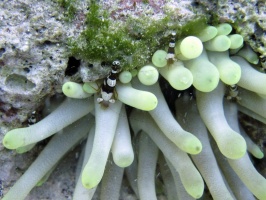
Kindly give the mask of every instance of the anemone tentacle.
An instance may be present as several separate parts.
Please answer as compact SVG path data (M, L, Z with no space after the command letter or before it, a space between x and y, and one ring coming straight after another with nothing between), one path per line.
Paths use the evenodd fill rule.
M82 182L85 188L90 189L98 185L102 178L104 170L108 157L111 147L115 133L119 117L120 110L122 105L121 101L109 106L113 109L106 109L101 106L97 101L97 95L94 99L95 105L95 121L96 123L94 140L91 154L89 159L83 170L82 175Z
M93 103L91 98L83 100L79 100L77 101L69 98L64 101L55 111L42 120L35 124L29 127L25 128L21 128L12 130L6 134L3 140L4 147L11 149L15 149L19 147L25 146L29 144L35 143L44 139L48 137L82 117L88 114L93 108ZM74 108L77 112L72 112Z
M222 104L224 93L224 85L220 82L216 89L209 93L205 93L197 91L196 94L197 99L197 103L200 115L205 124L217 143L218 146L223 155L229 158L234 159L238 159L245 155L246 149L246 143L242 136L241 136L236 132L230 128L225 118L223 108L223 102Z
M185 97L177 99L175 103L176 107L176 117L178 122L187 130L195 134L199 138L203 145L203 149L199 154L191 156L193 161L201 173L208 187L213 198L217 200L221 200L225 199L230 200L236 199L230 194L230 192L227 188L223 178L222 174L221 174L210 144L207 130L198 112L195 100L190 98L186 93ZM210 167L209 163L213 163Z
M53 138L48 144L38 157L32 164L29 168L4 197L3 200L19 199L24 200L26 197L30 191L47 172L74 146L82 139L86 136L89 130L90 125L94 122L91 116L88 120L88 117L84 117L79 120L64 130L63 136L62 138L62 134L56 134Z

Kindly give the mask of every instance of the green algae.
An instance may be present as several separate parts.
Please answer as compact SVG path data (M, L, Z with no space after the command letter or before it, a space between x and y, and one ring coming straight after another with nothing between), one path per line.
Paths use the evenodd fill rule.
M202 30L209 25L207 23L207 18L205 17L200 17L194 20L189 22L181 28L182 36L195 35L197 35L199 32L199 30Z
M67 21L72 21L70 20L74 19L74 17L77 11L77 8L75 6L76 0L55 0L60 4L58 5L64 9L65 19Z
M69 44L69 48L73 56L91 62L105 62L110 63L114 60L120 60L123 69L130 69L143 66L149 60L154 52L161 46L168 46L163 40L159 40L158 38L162 38L165 32L169 28L167 24L170 18L166 17L152 22L148 17L143 16L138 18L129 17L125 22L117 22L110 18L109 14L100 10L99 6L95 3L91 3L89 10L86 17L86 28L77 39L70 39Z
M90 63L99 62L111 63L115 60L119 60L124 70L130 70L144 66L150 60L153 53L159 49L165 49L168 45L170 39L169 35L173 31L177 32L177 35L190 35L187 33L192 33L201 27L207 25L206 18L202 17L194 21L190 22L185 27L180 27L177 23L173 23L170 12L165 17L154 20L149 17L144 15L139 17L127 16L126 20L114 20L111 15L111 14L101 10L97 3L91 2L85 21L86 29L81 33L79 37L75 39L71 38L68 44L72 56L86 61Z

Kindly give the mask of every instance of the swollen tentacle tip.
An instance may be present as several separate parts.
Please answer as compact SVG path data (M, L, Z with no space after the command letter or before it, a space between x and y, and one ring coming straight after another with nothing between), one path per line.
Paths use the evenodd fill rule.
M245 155L247 148L246 143L243 137L241 136L237 133L230 135L230 137L227 137L224 141L224 143L220 144L218 140L218 146L222 154L228 158L233 159L237 159L241 158Z
M28 144L30 145L23 146L16 148L16 153L21 154L25 153L31 150L36 144L37 143L32 143L34 144Z
M240 56L242 57L250 63L254 64L258 64L259 62L259 57L256 52L254 52L252 48L250 46L246 45L244 45L244 47L239 50L236 55Z
M125 155L113 156L114 163L118 166L122 168L130 166L133 163L134 159L134 154L133 154L129 156L127 155L129 154L123 154Z
M130 82L132 80L132 76L133 77L131 72L127 71L124 71L120 73L119 76L119 80L120 82L125 84Z
M240 66L236 64L232 64L231 67L232 67L230 71L223 71L223 73L220 73L220 79L225 83L228 85L233 85L238 83L241 77L241 71Z
M196 58L191 60L185 61L185 65L191 72L193 76L193 86L198 90L204 92L210 92L216 88L219 82L220 76L216 66L211 63L208 59L206 51L204 50L200 56Z
M186 176L183 176L183 173L180 175L181 180L184 186L184 187L189 195L196 199L200 199L198 198L202 197L204 190L204 182L200 174L197 172L196 174L190 173L191 174L186 174ZM199 179L195 179L195 177L191 177L194 176L197 174L198 178ZM187 169L188 171L191 170L189 166L187 166ZM194 180L192 184L191 182L191 179L194 179ZM189 173L187 172L183 172L185 173Z
M230 24L226 23L223 23L216 26L218 32L217 35L226 35L230 34L232 30L232 26Z
M239 49L242 45L243 47L243 42L244 40L242 36L238 34L231 34L233 35L229 35L228 38L229 38L231 42L230 49Z
M259 159L262 159L264 156L264 154L259 147L256 148L251 151L251 152L253 156Z
M88 189L93 189L91 188L97 187L93 185L86 180L83 180L82 178L82 183L85 188Z
M116 88L118 93L118 99L122 102L133 107L137 108L141 110L149 111L155 109L158 103L157 97L152 93L151 92L143 91L132 88L130 84L118 84Z
M200 141L196 138L194 140L189 142L190 143L184 144L185 149L186 148L187 149L186 152L193 155L199 154L202 150L202 145Z
M163 50L158 50L153 54L152 59L152 64L153 62L154 66L159 67L165 67L167 65L167 61L166 56L167 58L167 52Z
M196 38L197 36L202 42L206 42L206 41L210 40L216 36L218 32L217 28L213 26L207 26L207 27L203 29L200 33L196 34Z
M188 191L191 196L196 199L197 199L201 198L203 194L204 188L200 187L193 187L195 188L191 188L190 191Z
M74 82L67 82L62 86L62 90L64 94L68 97L73 98L82 99L87 98L91 96L92 95L84 91L82 85Z
M204 48L205 46L206 50L212 51L216 51L221 52L225 51L229 49L231 45L231 40L225 35L219 35L214 38L204 43Z
M91 94L93 94L99 91L99 87L97 83L95 82L88 82L84 83L82 87L85 92Z
M167 80L172 87L178 90L184 90L188 88L192 85L193 81L193 76L189 69L185 68L182 62L174 62L169 69L167 68L163 68L159 70L160 74Z
M99 174L95 173L91 173L88 171L92 169L87 170L89 169L85 170L85 168L82 173L81 179L82 181L83 186L88 189L91 189L97 186L99 183L102 177L99 179L100 178L96 176Z
M15 149L20 147L23 146L23 140L24 139L20 138L20 130L23 129L23 128L19 129L14 129L8 132L4 137L2 142L5 147L9 149Z
M155 84L158 80L159 76L159 72L158 71L155 67L148 65L143 67L139 70L138 74L138 78L142 84L147 85L151 85Z
M233 85L238 83L241 77L241 69L240 65L229 58L229 53L227 52L208 52L208 55L210 60L217 68L219 72L220 78L225 84L229 85Z
M202 53L203 49L203 45L201 41L198 37L192 36L188 36L181 41L177 43L177 45L175 49L175 53L178 59L183 60L193 59L196 58Z

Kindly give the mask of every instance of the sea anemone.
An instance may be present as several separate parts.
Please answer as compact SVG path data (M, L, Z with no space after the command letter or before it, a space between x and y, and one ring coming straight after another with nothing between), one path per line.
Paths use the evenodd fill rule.
M34 125L9 131L3 139L4 146L9 149L18 149L25 148L55 134L39 156L3 198L5 200L24 199L34 186L43 181L51 172L63 156L79 142L87 137L87 144L77 168L78 176L73 199L91 199L97 187L101 181L100 199L118 199L124 170L136 195L141 199L156 199L155 174L160 171L165 192L168 199L186 199L201 198L204 193L204 180L214 200L215 199L266 199L266 179L257 172L252 163L246 150L259 159L264 155L257 145L251 142L239 125L237 114L239 110L265 123L265 93L266 75L255 69L249 62L254 63L257 58L250 52L229 57L229 49L240 49L243 44L243 38L238 34L230 35L232 28L229 24L222 24L216 27L209 26L201 32L194 36L189 36L176 41L171 41L167 52L162 49L156 51L147 65L138 70L137 78L129 71L124 71L120 73L117 84L113 82L109 85L116 88L111 94L112 102L99 103L98 99L103 97L105 90L102 85L108 82L113 72L103 81L82 84L73 82L65 82L62 90L67 97L63 103L49 115ZM159 84L159 74L165 79L173 88L179 91L177 96L172 97L175 102L175 108L169 107ZM64 133L56 133L62 129ZM171 114L175 111L176 115Z

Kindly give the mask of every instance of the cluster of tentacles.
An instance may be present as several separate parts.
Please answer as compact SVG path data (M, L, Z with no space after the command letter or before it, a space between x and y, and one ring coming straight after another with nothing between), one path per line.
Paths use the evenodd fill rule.
M16 199L19 192L19 199L24 199L33 187L52 171L63 156L74 146L87 137L87 143L78 168L80 175L76 183L73 199L92 199L97 186L101 186L100 199L119 199L119 193L124 172L137 197L144 200L149 199L156 199L155 175L159 172L163 183L164 192L168 199L198 199L204 195L204 188L206 184L214 200L234 199L249 200L257 198L261 200L266 200L266 180L254 167L247 152L260 159L264 156L260 149L245 133L238 123L238 111L245 113L266 124L266 104L265 95L266 75L253 67L249 62L256 63L256 56L246 46L237 56L229 57L229 48L234 49L241 48L241 41L233 48L232 44L239 40L239 35L234 39L233 35L228 35L227 24L222 31L220 27L207 27L208 33L202 33L192 38L193 42L182 46L184 39L177 42L175 55L181 62L170 56L171 61L169 64L169 53L163 51L155 52L148 70L138 71L138 77L128 80L128 73L122 77L116 87L118 100L114 103L110 103L107 108L98 103L97 99L101 94L97 93L98 84L92 83L79 84L68 82L63 87L64 93L69 97L56 109L49 115L39 122L27 128L14 129L6 134L3 143L7 148L28 151L35 143L55 134L40 155L3 198L5 200ZM172 87L178 90L185 90L193 84L195 90L195 96L189 95L186 91L176 97L175 109L169 108L158 82L157 70L169 83ZM127 114L123 103L134 108ZM189 57L193 52L194 48L196 56ZM57 132L63 129L63 134ZM176 110L175 114L170 110ZM210 31L216 30L215 34Z

